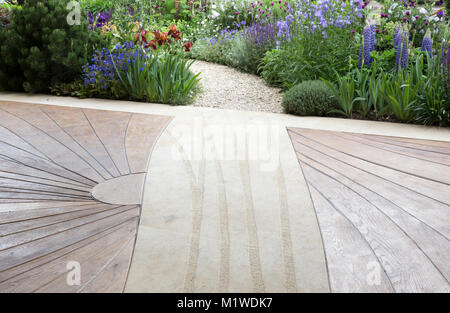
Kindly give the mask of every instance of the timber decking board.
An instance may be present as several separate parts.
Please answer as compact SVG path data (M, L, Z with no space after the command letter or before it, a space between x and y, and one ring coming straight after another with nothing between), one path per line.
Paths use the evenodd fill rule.
M4 101L0 101L0 292L122 292L126 281L137 232L140 205L125 205L101 202L92 196L93 187L121 176L146 173L151 152L157 139L170 121L171 117L121 112L96 110ZM66 279L71 270L66 267L69 261L79 262L81 269L81 285L69 285Z
M385 292L450 292L450 157L450 142L441 142L297 128L288 128L288 132L307 183L317 216L328 266L330 286L333 292L357 291L362 292L380 291Z

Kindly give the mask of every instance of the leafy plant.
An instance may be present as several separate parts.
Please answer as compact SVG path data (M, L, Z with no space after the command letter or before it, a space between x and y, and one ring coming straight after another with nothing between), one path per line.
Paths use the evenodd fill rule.
M376 118L379 118L384 115L388 114L388 106L385 101L385 99L382 93L383 87L383 81L376 76L374 72L373 72L370 78L369 83L369 99L370 105L374 110Z
M194 74L190 69L193 62L188 60L180 55L175 55L159 50L145 54L140 50L136 50L127 66L124 70L119 69L113 60L114 68L123 88L131 99L136 100L145 100L149 102L155 102L175 104L186 104L191 100L197 89L199 81L198 74Z
M355 102L365 100L365 98L356 97L355 83L354 79L352 75L342 76L336 73L337 85L334 85L333 82L323 79L323 81L327 84L338 103L340 107L330 112L332 112L350 117L352 117Z
M333 95L333 94L329 87L323 82L319 80L312 81L305 81L291 88L284 94L282 104L288 114L289 113L302 116L325 116L329 114L329 112L336 108L337 102Z
M365 118L368 114L372 108L372 103L369 99L369 84L370 72L364 68L356 71L356 81L357 89L356 91L359 99L357 109L361 116Z
M382 78L383 84L383 93L386 101L389 105L390 110L399 121L406 122L411 120L413 116L412 111L412 107L417 101L418 91L420 87L419 83L415 84L414 77L412 73L402 70L390 76L390 74L385 73Z
M445 76L447 75L445 66L449 66L446 64L441 64L441 57L431 57L428 53L424 53L416 59L415 73L416 79L416 84L420 85L416 102L412 106L415 121L427 125L450 126L450 100L449 89L445 80ZM425 55L427 61L425 65L423 55Z

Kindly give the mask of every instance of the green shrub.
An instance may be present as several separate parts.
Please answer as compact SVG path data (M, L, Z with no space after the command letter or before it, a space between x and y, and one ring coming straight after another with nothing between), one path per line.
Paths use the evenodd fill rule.
M10 18L11 22L7 28L0 28L0 41L2 45L0 52L0 89L16 91L39 92L47 92L52 84L72 82L81 73L82 65L87 62L88 58L102 41L99 34L88 29L88 21L83 10L81 12L80 25L69 25L67 18L70 11L65 8L70 0L50 0L46 1L34 0L27 0L21 8L13 8Z
M329 87L324 82L317 80L310 81L305 81L293 87L286 92L283 98L282 104L288 114L289 113L302 116L325 116L329 114L331 110L335 109L338 105L336 100L333 96L333 94Z
M335 71L342 76L349 71L352 60L357 60L358 56L355 54L354 43L349 31L344 31L330 27L327 31L328 37L324 38L321 32L314 32L312 35L310 32L300 33L290 41L282 43L278 51L269 51L263 59L260 68L262 75L271 84L279 85L286 89L290 88L303 81L324 78L336 82L335 77Z

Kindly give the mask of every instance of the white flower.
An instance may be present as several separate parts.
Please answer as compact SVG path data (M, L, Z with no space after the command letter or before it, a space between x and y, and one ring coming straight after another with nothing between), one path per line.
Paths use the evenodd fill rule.
M212 18L216 18L220 15L219 14L217 11L213 10L211 12L211 16Z
M421 7L419 10L419 13L423 14L427 14L428 12L425 8Z

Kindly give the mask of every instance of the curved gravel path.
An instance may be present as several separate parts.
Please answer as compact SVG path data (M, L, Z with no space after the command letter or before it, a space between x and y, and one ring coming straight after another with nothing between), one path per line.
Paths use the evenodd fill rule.
M204 106L218 108L254 111L261 111L278 113L282 113L283 109L281 105L282 95L280 92L281 89L268 86L263 79L257 76L241 72L235 69L222 65L196 60L191 69L196 73L200 72L202 91L197 97L195 101L192 105L197 106Z

